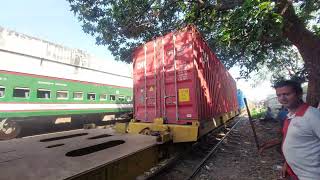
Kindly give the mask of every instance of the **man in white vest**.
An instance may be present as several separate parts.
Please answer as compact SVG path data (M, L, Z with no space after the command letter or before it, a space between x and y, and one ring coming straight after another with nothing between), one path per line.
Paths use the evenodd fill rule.
M286 161L283 167L282 175L285 176L285 173L290 179L309 180L313 180L320 179L320 112L319 110L304 103L302 99L302 89L300 83L289 80L276 83L274 87L279 101L283 106L289 110L287 117L284 123L283 132L282 150Z

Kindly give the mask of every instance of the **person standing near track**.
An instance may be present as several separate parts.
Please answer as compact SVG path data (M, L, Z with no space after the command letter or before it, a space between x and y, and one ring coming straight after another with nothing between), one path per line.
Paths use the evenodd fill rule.
M302 89L300 83L288 80L278 82L274 86L279 102L286 108L289 110L287 117L284 122L283 131L282 151L286 161L283 166L282 171L282 176L290 179L311 180L320 179L320 112L319 110L304 103L302 99Z

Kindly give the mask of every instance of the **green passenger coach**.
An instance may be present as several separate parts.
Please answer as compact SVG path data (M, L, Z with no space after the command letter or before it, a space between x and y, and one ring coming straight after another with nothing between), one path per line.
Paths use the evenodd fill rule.
M5 43L0 43L0 139L10 139L18 136L20 129L19 123L22 121L33 120L54 121L63 118L68 118L73 122L91 119L100 120L109 115L115 116L132 111L132 79L126 70L122 66L115 63L107 64L107 60L99 60L80 50L71 49L59 45L7 30L0 27L0 35ZM113 70L120 73L109 72Z
M104 113L126 112L132 108L131 102L132 100L132 90L131 88L108 85L70 80L33 75L22 73L12 72L0 70L0 118L5 118L52 115L78 114L89 113Z

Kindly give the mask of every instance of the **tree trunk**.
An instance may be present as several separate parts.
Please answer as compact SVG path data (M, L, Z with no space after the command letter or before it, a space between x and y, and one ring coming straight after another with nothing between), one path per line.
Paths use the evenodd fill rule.
M283 32L285 37L295 45L298 49L305 63L306 68L308 73L308 77L309 83L308 81L307 103L314 106L320 101L320 38L307 29L304 24L298 17L295 13L294 9L292 4L286 5L287 1L282 1L282 15L284 19L284 25Z

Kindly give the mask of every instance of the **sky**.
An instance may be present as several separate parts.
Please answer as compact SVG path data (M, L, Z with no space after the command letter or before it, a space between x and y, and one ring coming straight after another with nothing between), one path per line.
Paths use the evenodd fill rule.
M98 57L106 57L113 58L106 47L96 45L94 37L84 33L82 30L81 24L76 17L70 10L69 3L65 0L5 0L7 1L2 0L0 8L0 26L22 33L42 39L72 48L76 48L85 50L91 54L93 54Z
M83 50L94 56L101 58L111 63L115 63L113 57L107 47L101 46L97 46L95 43L95 38L83 32L81 25L77 18L70 10L69 3L65 0L2 0L0 8L0 26L21 33L58 44L71 48L75 48ZM251 83L244 80L239 80L237 83L238 88L242 89L249 100L260 101L267 97L267 95L274 93L274 91L270 86L272 85L267 81L263 82L255 88L251 88ZM232 68L230 72L234 78L239 76L239 68ZM123 63L116 63L123 65Z

